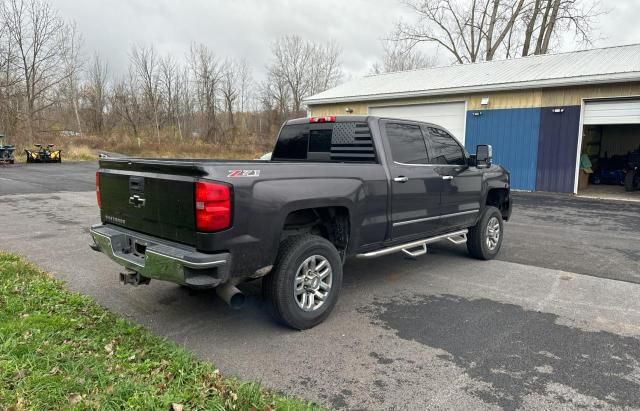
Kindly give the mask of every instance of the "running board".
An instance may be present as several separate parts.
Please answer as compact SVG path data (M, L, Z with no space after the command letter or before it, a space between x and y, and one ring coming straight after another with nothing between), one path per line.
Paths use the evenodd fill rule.
M426 245L429 244L444 240L448 240L455 244L461 244L466 242L468 230L466 229L457 231L411 242L394 246L356 255L357 258L373 258L401 251L409 256L414 257L420 256L426 254L427 250ZM421 246L420 250L412 251L411 250Z

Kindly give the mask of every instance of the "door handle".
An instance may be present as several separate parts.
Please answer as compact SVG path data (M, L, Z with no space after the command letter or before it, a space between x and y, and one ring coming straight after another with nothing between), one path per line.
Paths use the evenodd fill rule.
M446 176L442 176L442 179L445 180L452 180L455 178L452 176L448 175Z
M409 179L408 177L404 176L400 176L395 178L394 177L393 181L396 182L404 183L408 181Z

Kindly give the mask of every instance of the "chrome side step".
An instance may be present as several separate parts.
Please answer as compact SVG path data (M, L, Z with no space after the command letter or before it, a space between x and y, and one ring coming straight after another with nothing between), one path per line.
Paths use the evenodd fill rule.
M466 229L461 230L411 242L381 249L356 255L357 258L373 258L401 251L411 257L416 257L426 254L427 250L426 245L443 240L448 240L455 244L461 244L466 242L468 230ZM411 250L421 246L421 249L416 251L411 251Z
M467 242L467 232L464 233L457 236L453 236L447 237L448 240L454 244L459 245ZM463 231L467 231L469 230L465 230Z

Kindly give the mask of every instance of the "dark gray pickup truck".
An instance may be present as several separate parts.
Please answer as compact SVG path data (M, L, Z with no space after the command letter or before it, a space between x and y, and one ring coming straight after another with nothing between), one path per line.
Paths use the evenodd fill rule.
M478 146L476 155L470 155L448 131L434 124L369 116L329 116L290 120L282 126L270 161L173 160L128 158L102 159L95 179L102 224L91 226L92 246L126 268L120 275L121 282L138 285L154 278L196 288L214 288L230 306L240 306L245 298L235 285L262 277L264 295L275 317L293 328L307 329L324 320L336 304L342 280L342 267L346 257L371 258L402 251L413 258L426 253L428 244L438 241L465 242L472 257L491 260L499 251L503 236L503 221L509 219L511 211L509 172L491 162L491 146Z

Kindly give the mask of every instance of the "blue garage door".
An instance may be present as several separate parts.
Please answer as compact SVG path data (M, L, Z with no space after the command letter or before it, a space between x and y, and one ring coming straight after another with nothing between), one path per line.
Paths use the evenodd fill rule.
M541 191L573 193L574 183L580 114L581 106L568 106L561 109L542 108L538 154L536 190Z
M536 174L540 121L540 108L527 108L525 109L506 109L475 111L467 111L466 135L465 144L468 151L473 153L477 144L492 144L494 163L503 165L510 171L512 188L524 190L534 191L536 186Z

